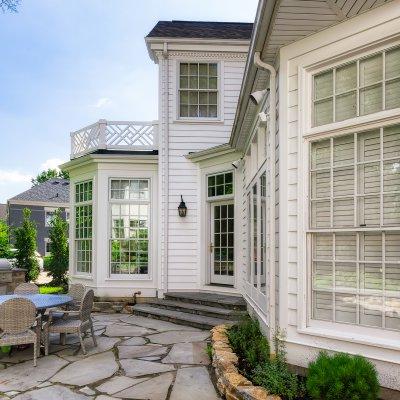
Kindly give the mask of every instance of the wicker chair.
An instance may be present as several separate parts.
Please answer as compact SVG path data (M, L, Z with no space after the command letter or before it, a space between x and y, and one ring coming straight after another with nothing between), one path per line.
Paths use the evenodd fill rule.
M41 325L40 320L36 316L36 308L33 302L24 298L12 298L0 304L0 346L27 344L33 343L34 349L33 365L36 366L37 350L40 349L40 331ZM36 320L36 326L34 329L33 327Z
M84 285L79 283L75 284L70 284L69 286L68 295L72 297L73 299L73 303L67 305L67 309L74 310L79 310L81 302L84 297L86 289Z
M14 294L22 295L37 294L39 293L39 290L38 286L33 283L22 283L16 287L14 291Z
M50 333L60 333L60 342L64 343L65 335L69 333L73 333L78 335L83 353L86 355L86 350L84 344L83 337L90 328L94 346L97 346L96 338L94 334L93 323L91 317L91 313L93 305L94 295L93 290L89 290L85 294L81 303L79 311L64 311L65 317L53 320L52 311L49 312L49 319L44 325L45 349L45 354L48 355L49 349L49 337ZM57 311L58 314L61 311Z

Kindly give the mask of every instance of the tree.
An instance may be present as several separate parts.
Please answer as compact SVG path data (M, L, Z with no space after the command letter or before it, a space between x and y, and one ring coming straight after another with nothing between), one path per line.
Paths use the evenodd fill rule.
M69 259L68 236L68 224L61 216L61 211L58 209L55 213L50 223L51 227L49 232L50 248L51 253L47 268L51 277L52 275L52 284L57 285L64 285L67 283L67 279L66 275L68 270Z
M27 282L36 280L39 275L39 265L36 256L36 239L37 233L35 223L31 221L31 211L28 209L23 209L23 221L22 225L14 230L16 253L16 267L26 269L25 279Z
M20 0L0 0L0 8L4 14L7 11L14 12L14 13L18 12L17 8L18 4L19 6Z
M50 179L55 178L69 179L69 175L68 172L56 169L50 169L43 171L36 176L36 178L31 178L32 186L35 186L41 183L45 182Z
M4 221L0 220L0 258L10 258L11 256L11 250L9 236L10 231L8 226Z

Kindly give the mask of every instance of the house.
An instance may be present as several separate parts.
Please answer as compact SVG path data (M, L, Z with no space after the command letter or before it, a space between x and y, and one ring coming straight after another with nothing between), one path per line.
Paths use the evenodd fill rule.
M7 205L5 204L0 204L0 220L1 220L5 221L7 218Z
M49 255L50 251L49 231L51 219L57 209L61 209L63 218L69 221L69 180L58 178L53 178L45 182L36 185L26 191L19 194L9 199L7 204L8 210L8 223L10 227L17 227L21 225L23 220L23 210L28 208L31 212L31 220L35 222L37 230L37 250L41 256Z
M71 161L62 167L70 172L72 187L72 208L70 272L73 280L94 288L98 296L121 297L140 291L143 297L162 297L171 292L242 294L250 311L261 321L265 333L271 338L278 328L285 330L288 362L304 368L323 349L362 354L375 363L383 387L400 391L400 1L332 0L260 0L254 26L247 24L171 21L159 22L146 38L150 57L159 67L159 120L144 123L101 121L73 133Z

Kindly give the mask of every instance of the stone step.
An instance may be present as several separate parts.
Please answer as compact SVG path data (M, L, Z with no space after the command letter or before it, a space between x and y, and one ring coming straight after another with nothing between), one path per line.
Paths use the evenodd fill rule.
M227 308L216 307L208 306L200 304L192 303L186 303L182 301L178 301L162 299L151 299L147 301L146 300L146 304L150 304L158 308L160 308L194 314L217 318L227 319L232 320L238 320L247 313L241 310L234 310Z
M217 325L224 324L231 324L235 322L235 321L219 318L210 317L206 316L161 308L148 304L136 304L133 308L133 313L136 315L150 317L178 324L190 326L201 329L209 330L210 329Z
M201 292L168 292L163 296L168 300L179 301L187 303L200 304L206 306L214 307L225 308L233 310L239 310L246 311L246 304L244 300L241 296L233 296L213 293Z

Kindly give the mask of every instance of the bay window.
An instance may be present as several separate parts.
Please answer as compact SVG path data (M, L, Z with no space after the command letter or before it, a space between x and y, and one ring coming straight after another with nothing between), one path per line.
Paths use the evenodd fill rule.
M149 179L136 179L111 179L110 184L110 200L111 216L109 245L110 259L110 274L143 275L148 274L149 270L149 248L150 226L150 183Z
M313 80L313 126L319 126L381 111L400 107L400 46L371 55L314 75Z
M75 225L75 251L76 271L79 273L90 274L92 270L92 234L93 212L93 184L92 180L85 181L75 184L75 203L74 207Z
M312 310L312 319L389 329L400 330L400 125L385 127L312 141L310 147L309 177L310 181L309 198L309 236L312 249L310 258Z

